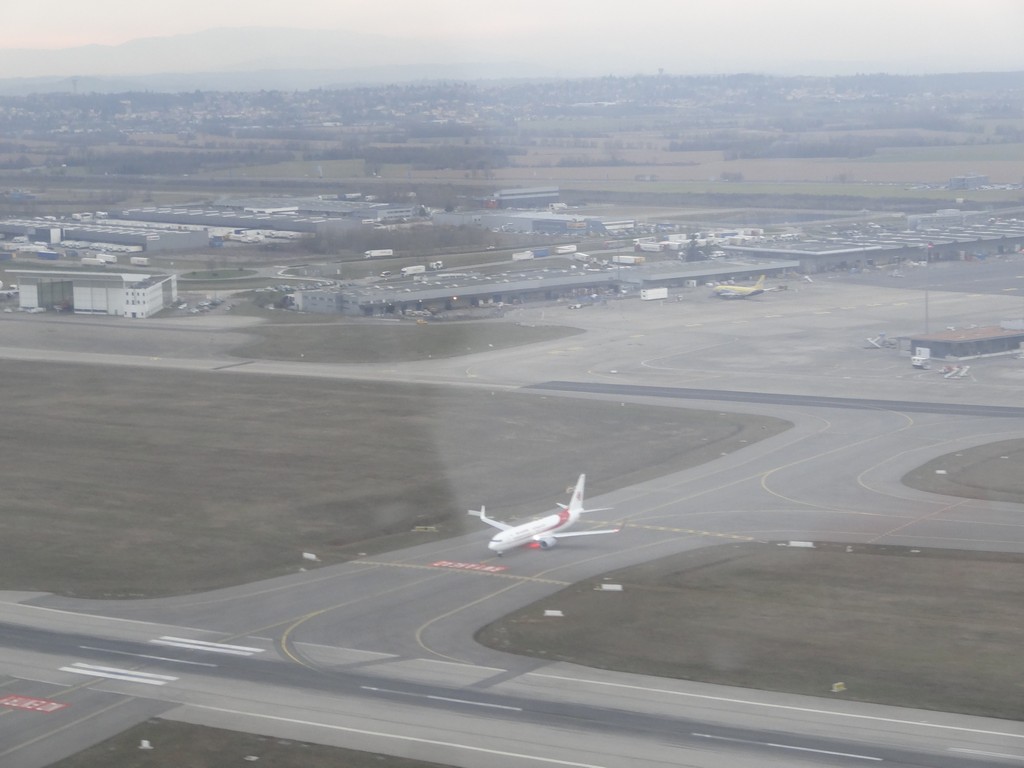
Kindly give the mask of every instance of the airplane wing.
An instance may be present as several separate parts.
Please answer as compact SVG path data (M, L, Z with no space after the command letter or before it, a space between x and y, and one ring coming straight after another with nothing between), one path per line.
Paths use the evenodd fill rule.
M581 514L603 511L609 511L615 508L588 508L586 509L581 509L579 510ZM569 509L568 505L562 504L560 503L556 505L563 510L567 510Z
M570 530L565 532L565 534L553 534L552 536L556 539L566 539L571 536L595 536L598 534L615 534L623 528L607 528L604 530Z
M480 510L468 510L468 514L479 517L484 523L503 531L513 528L514 526L506 524L488 517L485 515L485 508L483 505Z

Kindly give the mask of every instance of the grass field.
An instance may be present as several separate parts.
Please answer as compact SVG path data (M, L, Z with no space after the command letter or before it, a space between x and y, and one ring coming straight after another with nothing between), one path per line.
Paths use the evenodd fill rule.
M49 591L81 596L147 596L195 592L292 572L303 566L302 552L316 552L325 564L419 540L412 527L436 524L444 537L464 531L467 510L483 503L510 518L552 507L570 480L583 470L593 474L592 493L599 493L700 463L788 427L784 421L643 406L608 409L601 403L482 391L280 377L233 376L48 364L7 363L3 374L5 414L0 430L8 449L0 466L5 511L0 540L0 583L4 588Z
M840 698L1012 719L1024 717L1019 675L1019 649L1024 643L1024 555L871 546L819 545L813 550L752 543L710 548L659 560L575 585L487 626L476 636L483 644L506 651L620 671L827 697L834 682L846 683ZM599 591L601 581L623 585L623 592ZM563 618L543 618L545 609L561 609Z
M995 442L968 450L945 455L932 460L904 476L903 482L912 487L941 494L994 501L1002 501L1024 504L1024 474L1018 470L1024 463L1024 441L1017 440Z

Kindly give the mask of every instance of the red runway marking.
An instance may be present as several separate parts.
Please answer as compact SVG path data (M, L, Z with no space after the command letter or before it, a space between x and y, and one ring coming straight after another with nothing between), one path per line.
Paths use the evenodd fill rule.
M68 704L50 700L25 697L14 695L10 695L0 699L0 706L4 707L37 711L47 713L55 712L68 706Z
M496 573L508 569L504 566L489 565L482 563L470 563L454 561L438 561L431 564L434 567L439 567Z

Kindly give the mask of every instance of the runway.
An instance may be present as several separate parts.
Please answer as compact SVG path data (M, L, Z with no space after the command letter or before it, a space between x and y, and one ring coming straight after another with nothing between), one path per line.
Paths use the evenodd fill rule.
M789 419L795 428L703 465L589 499L588 505L615 508L601 523L626 521L618 536L583 537L549 551L519 551L498 560L486 550L487 531L207 594L143 601L83 601L38 594L0 594L0 668L3 691L65 706L52 712L16 712L0 718L0 766L35 768L148 717L154 716L467 766L731 766L872 764L942 766L1004 765L1024 760L1023 723L855 703L827 697L802 697L602 671L495 652L472 641L476 628L582 579L677 552L749 542L828 541L1024 552L1024 527L1018 505L945 497L913 490L899 481L911 467L960 448L1024 436L1023 411L1008 398L948 398L948 402L894 397L906 379L869 384L870 397L857 398L858 382L835 382L824 392L759 392L667 385L663 371L644 379L641 363L649 353L623 344L614 382L597 375L566 377L565 373L606 367L607 349L589 348L537 364L526 382L519 366L523 349L477 359L472 377L455 361L422 366L410 375L468 386L496 386L504 377L538 396L655 402L670 407L738 410ZM224 364L223 359L161 359L160 365L200 369ZM256 364L264 370L301 376L286 364ZM221 375L243 375L252 367L225 369ZM31 353L7 349L13 358Z

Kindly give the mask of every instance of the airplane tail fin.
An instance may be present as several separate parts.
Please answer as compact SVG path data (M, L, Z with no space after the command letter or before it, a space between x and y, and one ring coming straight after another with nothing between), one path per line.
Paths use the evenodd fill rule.
M597 511L604 511L611 508L606 508L588 509L584 508L584 491L586 476L585 474L581 474L573 490L569 505L558 504L559 507L573 514L582 514Z
M580 474L569 503L569 512L585 512L583 504L584 490L586 475Z
M763 289L764 287L765 275L761 275L760 277L753 287L756 289Z

